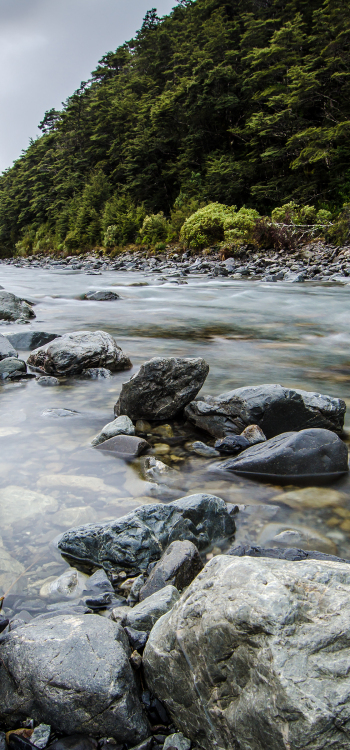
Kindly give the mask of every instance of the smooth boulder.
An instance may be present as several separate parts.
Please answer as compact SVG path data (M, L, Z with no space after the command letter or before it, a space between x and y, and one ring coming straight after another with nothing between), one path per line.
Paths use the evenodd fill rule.
M13 322L21 320L25 321L36 317L31 305L26 301L9 292L3 291L0 290L0 320L3 320Z
M345 443L334 433L324 429L313 428L294 432L283 433L263 443L257 444L245 450L237 457L231 458L216 465L219 470L233 472L245 477L275 481L296 481L325 482L335 480L348 472L348 449Z
M134 436L122 434L120 434L106 440L95 446L97 450L101 450L107 452L111 452L116 456L127 460L131 460L139 456L150 446L148 442L142 438Z
M13 357L17 357L17 352L12 344L7 337L1 334L0 335L0 361L6 358Z
M189 540L200 550L204 549L212 542L223 538L228 539L232 537L235 531L235 523L231 508L221 499L215 496L204 494L197 494L165 504L160 503L141 506L127 515L112 522L101 524L90 524L71 529L64 533L57 544L61 553L71 558L85 561L104 568L127 571L129 575L145 572L150 563L158 560L171 542L178 540Z
M94 446L98 445L111 438L121 434L135 436L135 428L131 420L126 416L122 416L117 418L113 421L105 425L97 436L92 440L91 444Z
M78 375L88 368L95 368L104 367L113 371L129 370L132 365L128 357L124 354L111 335L103 331L79 331L63 335L46 345L32 351L28 359L28 364L50 375L59 376L74 376Z
M20 377L27 373L27 369L26 364L23 360L19 360L16 355L16 357L11 357L5 358L0 361L0 379L12 379Z
M29 331L27 332L17 333L8 335L8 339L15 348L24 351L30 351L48 343L59 337L59 334L36 331Z
M147 737L149 733L138 696L138 690L129 659L131 652L127 637L122 628L110 620L94 615L59 615L46 619L38 618L2 637L0 644L0 721L12 726L24 720L29 716L36 721L48 723L57 731L69 734L80 732L98 737L112 735L118 742L134 744Z
M164 420L174 417L182 411L184 407L192 401L202 387L209 372L209 365L202 358L169 358L155 357L142 365L139 371L128 382L123 384L119 398L115 406L116 417L125 414L134 421L139 419Z
M340 562L308 560L301 562L221 555L212 559L170 612L159 620L152 630L143 655L144 670L149 687L166 706L178 728L202 750L279 750L283 748L322 750L327 747L347 750L349 743L350 695L349 652L350 630L350 567Z
M84 296L85 300L98 301L113 301L121 298L117 293L110 291L106 290L104 291L93 291L87 292Z
M197 548L191 541L174 541L168 547L161 558L152 569L146 582L139 592L139 601L142 601L167 585L171 585L176 587L180 591L190 584L203 568L203 563Z
M186 417L198 427L219 438L224 437L229 434L241 434L248 425L257 424L268 439L284 432L300 430L315 427L322 428L341 433L343 429L346 406L342 399L307 391L287 388L274 384L263 385L239 388L215 397L209 396L191 402L185 409Z

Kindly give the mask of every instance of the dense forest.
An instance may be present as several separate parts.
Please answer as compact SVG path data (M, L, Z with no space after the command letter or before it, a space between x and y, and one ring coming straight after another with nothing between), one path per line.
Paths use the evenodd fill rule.
M95 246L115 247L134 242L176 239L187 216L212 204L222 211L226 206L246 209L251 217L265 216L285 202L292 207L310 205L336 216L350 199L350 2L342 0L181 0L169 16L159 19L155 8L148 12L136 37L102 58L92 75L65 103L61 111L47 111L40 125L41 135L0 178L0 245L2 253L58 250L74 253Z

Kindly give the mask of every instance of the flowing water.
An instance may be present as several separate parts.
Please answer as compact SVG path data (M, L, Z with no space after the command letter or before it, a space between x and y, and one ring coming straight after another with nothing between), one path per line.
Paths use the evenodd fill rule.
M82 272L1 266L0 283L8 291L35 302L36 318L28 325L0 325L1 334L32 330L62 333L80 330L105 330L112 334L133 363L133 370L102 381L69 380L59 387L43 388L33 380L0 385L0 595L13 585L7 603L14 611L25 610L33 614L51 607L39 594L44 582L68 568L56 550L54 541L65 529L84 523L113 519L150 500L140 472L140 461L130 464L92 448L89 442L113 416L113 410L121 385L142 362L154 356L202 356L211 367L203 392L212 395L245 385L273 382L339 396L350 404L350 343L349 286L301 284L275 284L189 276L187 285L158 282L157 276L128 272L107 272L95 278ZM347 477L322 492L322 499L316 508L314 499L300 507L300 500L283 502L283 493L294 490L241 480L233 475L229 482L208 473L208 460L187 452L183 445L175 446L164 459L178 470L178 496L206 490L234 503L252 506L237 516L237 540L256 540L264 545L301 546L350 557L350 481ZM122 299L112 302L94 302L81 299L88 290L113 289ZM45 415L48 409L59 407L78 412L71 418ZM20 358L27 358L28 352L19 352Z

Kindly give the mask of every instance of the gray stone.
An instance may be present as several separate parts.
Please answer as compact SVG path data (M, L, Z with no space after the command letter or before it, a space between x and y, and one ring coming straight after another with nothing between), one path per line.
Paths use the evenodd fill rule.
M216 457L220 455L220 453L212 447L207 445L201 441L194 441L191 445L191 450L198 455L209 458Z
M109 379L112 375L111 370L104 368L89 368L82 371L80 378L88 380L98 380Z
M132 366L128 357L124 354L111 335L103 331L80 331L63 335L46 345L31 352L27 363L49 375L60 376L78 376L82 371L92 367L106 367L112 371L118 371L128 369Z
M148 579L139 592L139 600L142 601L157 591L170 584L174 586L180 591L189 585L202 569L203 564L197 548L191 541L174 541L168 547L159 561L152 569Z
M215 443L215 447L219 453L226 454L236 454L241 452L250 447L251 443L242 435L228 435L223 438L219 438Z
M42 376L38 378L37 379L36 381L40 386L45 387L50 387L57 386L61 383L60 382L56 377L50 376Z
M74 410L62 408L47 408L41 415L42 417L57 418L64 418L75 417L80 413Z
M113 593L114 591L113 587L106 573L103 569L98 569L93 575L89 577L86 583L86 587L90 589L91 588L95 588L100 591L108 591Z
M95 446L111 438L121 434L135 436L135 428L131 420L126 415L122 415L104 426L99 434L93 439L91 444Z
M258 425L252 424L245 428L241 434L242 437L246 438L251 445L257 444L266 441L266 437L264 433Z
M166 358L156 357L143 364L138 373L133 376L129 382L123 384L119 398L115 406L115 412L117 416L126 414L134 421L140 419L163 420L175 417L197 394L203 385L210 368L202 358Z
M294 389L290 389L274 384L263 385L239 388L215 397L209 396L193 401L186 407L185 412L187 418L200 428L219 438L231 434L240 434L248 425L257 424L268 438L273 437L283 432L305 429L311 427L319 427L341 433L343 428L346 406L343 400L325 395Z
M348 472L348 448L337 435L328 430L315 428L298 431L284 433L265 442L250 447L237 457L231 458L217 465L221 471L232 471L242 476L282 481L331 481Z
M191 741L184 736L181 732L179 732L168 736L165 741L163 746L163 750L190 750L191 746Z
M178 727L203 750L280 750L284 748L322 750L327 747L347 750L349 743L350 699L350 677L348 667L348 646L350 638L350 569L348 564L312 560L293 562L263 558L222 556L213 557L171 611L157 622L152 630L143 655L143 664L149 688L166 706Z
M16 357L8 357L0 361L0 379L10 379L13 377L24 373L25 374L27 370L26 363Z
M0 334L0 361L6 358L14 358L18 356L16 351L14 347L6 336Z
M31 743L40 750L43 750L47 745L49 741L51 732L51 726L47 724L39 724L34 730L30 738Z
M123 434L119 434L114 437L112 437L95 446L97 450L103 450L101 451L111 452L117 456L125 459L126 460L131 460L142 454L150 446L148 442L142 438Z
M84 296L85 300L100 301L112 301L120 299L120 295L114 292L106 290L107 291L93 291L87 292Z
M12 322L20 320L25 321L36 317L31 305L26 301L9 292L4 291L0 291L0 319Z
M62 553L74 559L84 560L106 569L124 570L131 574L138 574L146 571L149 564L159 559L166 548L175 540L189 540L201 550L206 548L212 542L233 537L235 530L235 520L225 502L220 498L206 494L197 494L164 504L160 503L141 506L127 515L110 523L100 524L90 524L71 529L63 534L58 543L58 547Z
M247 543L245 544L233 545L226 554L239 557L247 556L254 557L263 557L294 561L301 561L309 559L313 559L323 561L329 561L340 562L350 564L350 560L342 558L329 554L315 550L307 550L296 548L279 548L281 547L266 548L253 543Z
M167 586L156 592L143 601L137 604L133 607L118 607L112 610L112 619L121 625L132 628L136 630L150 632L157 620L169 611L179 599L180 595L177 589L171 585Z
M96 615L59 615L44 619L36 619L2 637L0 644L0 720L12 726L28 717L49 724L57 731L69 734L80 732L99 737L112 735L117 741L135 744L149 735L147 723L143 715L133 671L129 663L130 649L127 637L122 628L110 620Z
M7 338L16 349L24 351L30 351L36 348L44 345L59 337L59 334L37 331L27 331L29 332L16 333L8 335Z

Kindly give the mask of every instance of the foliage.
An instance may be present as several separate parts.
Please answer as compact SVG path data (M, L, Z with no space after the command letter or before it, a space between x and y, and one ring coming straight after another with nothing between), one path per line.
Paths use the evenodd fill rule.
M35 247L73 252L101 244L134 242L146 216L159 216L163 211L161 238L153 230L146 236L157 242L175 239L189 216L209 204L253 208L264 216L280 205L285 209L281 223L328 223L318 210L337 212L350 200L350 9L349 0L301 0L258 2L251 0L182 0L169 15L160 20L154 8L148 12L136 37L103 57L90 78L66 101L61 111L49 110L40 124L41 135L0 178L0 252L26 252ZM242 213L238 223L229 229L219 222L215 241L223 241L225 232L232 231L235 242L251 232L250 216Z
M180 239L186 246L195 249L201 248L220 242L228 243L238 245L251 240L254 230L256 221L259 216L257 210L242 208L237 212L235 206L228 206L218 203L211 203L206 206L198 210L185 221L180 232Z
M139 233L142 241L152 245L167 239L169 232L169 225L162 211L157 214L152 214L145 217Z

